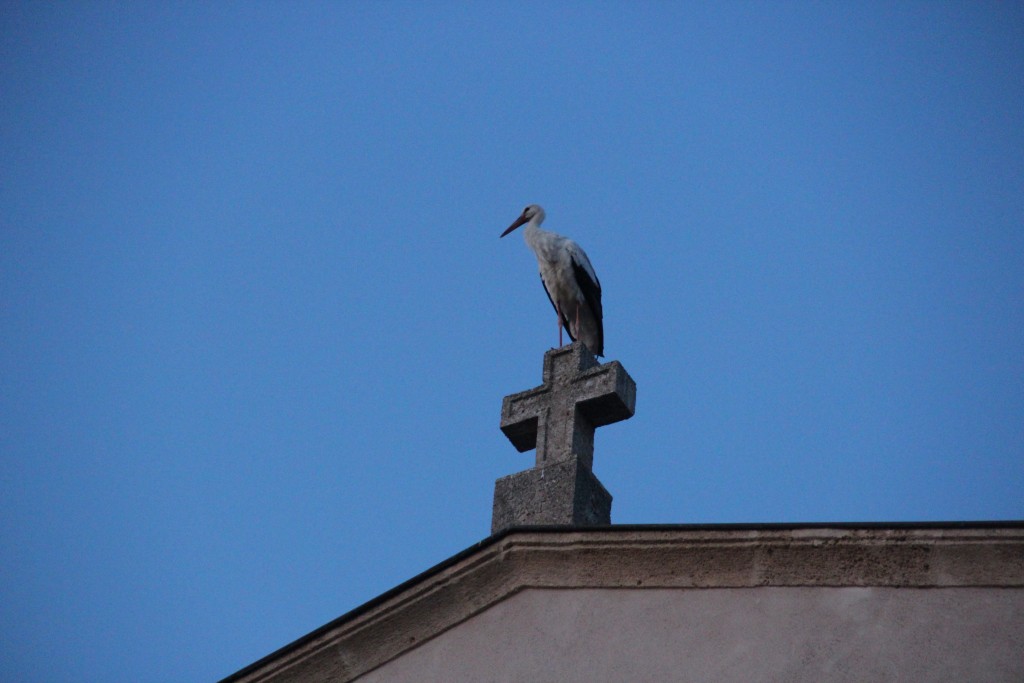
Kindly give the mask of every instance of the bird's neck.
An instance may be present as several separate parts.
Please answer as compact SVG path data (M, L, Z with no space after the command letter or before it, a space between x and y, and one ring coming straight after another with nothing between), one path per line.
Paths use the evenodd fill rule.
M554 234L540 228L538 224L531 220L526 226L524 233L524 238L527 244L539 259L549 261L554 260L556 255L551 252L553 244L553 239L545 239Z
M531 220L526 224L524 232L524 238L528 245L535 249L538 241L546 231L542 230L535 221Z

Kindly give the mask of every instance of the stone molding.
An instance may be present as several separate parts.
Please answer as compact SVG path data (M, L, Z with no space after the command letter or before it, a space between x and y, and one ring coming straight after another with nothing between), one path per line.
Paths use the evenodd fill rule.
M893 525L610 526L601 528L521 527L499 533L225 679L232 682L301 681L305 683L350 681L468 619L509 596L528 588L680 589L782 587L904 587L909 588L1024 587L1024 522Z

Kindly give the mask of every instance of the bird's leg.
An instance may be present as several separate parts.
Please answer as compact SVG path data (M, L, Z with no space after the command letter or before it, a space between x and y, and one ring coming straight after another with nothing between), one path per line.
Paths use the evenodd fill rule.
M563 347L562 324L562 315L559 307L556 303L556 312L558 325L559 341L559 348Z

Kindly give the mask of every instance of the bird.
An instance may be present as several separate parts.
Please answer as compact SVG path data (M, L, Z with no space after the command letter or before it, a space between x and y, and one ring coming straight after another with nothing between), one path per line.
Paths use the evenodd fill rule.
M539 228L545 217L544 209L535 203L524 207L522 214L499 236L504 237L525 223L524 237L528 246L536 256L543 286L556 312L559 334L559 346L562 347L562 331L563 325L572 341L580 340L595 356L604 356L603 317L601 298L601 285L588 257L581 247L571 239Z

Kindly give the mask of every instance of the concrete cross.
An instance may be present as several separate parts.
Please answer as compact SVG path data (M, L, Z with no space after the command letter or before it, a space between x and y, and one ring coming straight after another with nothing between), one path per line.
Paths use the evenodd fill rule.
M632 417L635 407L636 385L618 361L600 364L582 343L577 343L547 352L544 357L543 384L533 389L505 397L502 406L501 429L520 452L536 448L536 467L497 479L495 486L492 520L492 533L515 527L543 525L588 526L610 525L612 497L592 472L595 428Z
M536 448L536 466L541 467L575 457L588 469L592 469L595 428L633 417L635 407L636 385L618 361L599 365L596 358L579 342L545 353L541 387L504 397L502 408L501 429L520 453Z

